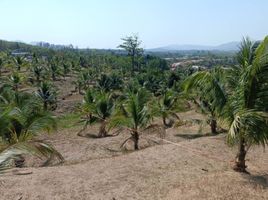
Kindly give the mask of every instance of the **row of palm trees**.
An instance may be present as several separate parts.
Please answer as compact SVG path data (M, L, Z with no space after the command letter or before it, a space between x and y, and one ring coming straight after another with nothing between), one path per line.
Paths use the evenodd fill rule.
M95 89L90 89L85 93L81 111L82 115L82 121L85 125L79 134L86 129L87 126L97 122L100 123L98 137L107 137L110 130L114 128L126 128L131 135L130 139L134 142L134 148L135 150L139 149L139 136L150 124L154 117L161 116L163 120L164 125L168 128L172 126L174 122L171 118L174 117L178 118L175 111L176 102L177 98L172 91L168 91L161 97L155 97L144 88L138 87L127 91L123 94L120 95L103 90Z
M63 161L63 158L60 153L49 144L43 141L34 139L36 136L44 131L52 132L57 128L57 120L49 111L55 108L57 101L57 94L53 84L44 79L44 73L46 70L44 60L37 58L34 53L33 58L31 63L24 57L11 57L7 56L1 57L2 61L2 67L5 68L8 72L6 76L1 77L0 90L0 136L1 140L0 153L0 168L3 169L7 168L13 163L10 161L15 160L15 166L23 166L24 160L24 154L31 154L43 158L51 158L52 156L59 159L59 161ZM32 83L28 81L29 77L34 77ZM34 89L31 88L27 89L27 86L34 86Z

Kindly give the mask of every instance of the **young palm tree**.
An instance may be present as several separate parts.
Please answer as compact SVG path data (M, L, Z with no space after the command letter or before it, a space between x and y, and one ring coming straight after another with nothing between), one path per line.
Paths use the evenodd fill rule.
M238 55L239 66L234 67L229 70L227 78L230 92L230 97L227 106L226 106L224 118L228 122L229 126L228 141L233 144L238 144L239 149L236 158L236 162L234 167L235 171L246 172L245 158L248 150L253 144L262 145L264 146L268 144L268 78L268 37L266 37L259 45L255 44L247 38L243 40Z
M43 66L35 64L32 66L32 72L35 78L36 78L36 82L39 84L40 84L42 73L44 69Z
M22 78L20 74L16 72L14 72L10 75L8 83L12 88L15 92L18 92L19 87L22 81Z
M20 93L19 98L19 105L17 102L13 102L11 98L0 102L0 136L3 142L0 148L0 168L7 165L9 160L20 157L20 161L16 163L20 163L24 161L22 154L29 153L34 154L38 156L42 155L48 157L49 157L53 154L62 161L63 159L62 157L52 146L41 141L35 141L34 136L44 130L50 131L56 128L56 123L55 119L48 113L44 112L40 109L40 105L32 95L25 93Z
M16 66L18 71L20 71L22 66L24 65L24 61L22 57L18 56L14 58L13 61Z
M210 120L211 133L216 135L217 131L217 118L221 113L227 101L227 95L224 86L223 78L224 74L224 70L220 68L215 68L209 71L200 71L195 73L191 76L185 80L183 86L186 92L188 92L193 89L195 89L196 94L200 97L200 102L198 103L204 112L209 114L210 116Z
M64 80L66 80L66 77L70 71L70 67L71 68L69 64L70 63L64 62L63 63L63 70Z
M149 95L145 89L141 88L135 93L129 93L128 97L127 98L120 107L120 109L118 113L114 116L109 125L109 126L114 127L121 127L119 126L127 127L130 132L131 136L131 137L126 140L121 146L123 146L125 142L129 139L133 140L134 144L134 149L137 150L139 149L139 137L142 130L148 127L149 122L152 120L152 113L149 108L149 104L148 106L150 96Z
M61 72L60 71L61 61L60 63L60 58L56 56L57 57L54 57L50 59L48 64L50 73L51 75L52 80L55 81L56 81L58 74L59 76Z
M178 119L179 119L178 115L174 111L177 105L177 98L173 90L167 90L159 99L157 104L156 105L155 112L158 112L155 114L160 114L162 118L163 123L166 128L170 128L173 125L174 121L174 120L168 118L172 117Z
M107 75L105 74L101 74L100 78L97 80L97 86L100 90L107 91L111 90L112 88L112 82L111 78Z
M112 96L112 94L102 92L91 90L87 90L87 91L84 97L83 108L83 112L85 115L85 120L84 118L85 124L85 128L84 126L83 131L89 123L90 124L98 122L100 123L99 134L98 132L98 137L106 137L108 133L108 131L106 127L109 122L109 120L111 117L114 110L115 105L114 100Z
M268 36L258 45L255 44L247 38L243 40L237 57L239 65L225 70L226 83L225 83L223 88L212 73L205 71L194 74L190 79L191 81L186 84L186 87L198 86L204 89L205 93L203 93L204 98L209 99L213 109L219 116L226 121L229 127L228 136L228 142L231 144L238 144L238 151L234 168L237 171L242 172L246 172L246 155L250 147L255 144L264 146L268 144L268 78Z
M56 92L50 83L46 82L42 82L39 87L36 93L36 95L40 98L43 103L43 108L45 112L46 110L47 112L49 104L51 106L56 105L57 101Z
M55 81L56 79L56 77L58 73L59 68L58 67L56 64L57 63L52 62L50 65L50 69L52 80Z
M92 73L88 70L80 72L77 78L78 79L72 82L75 86L75 91L77 91L78 89L79 94L83 95L85 94L81 91L83 90L87 90L89 88L90 84L90 83L92 80Z

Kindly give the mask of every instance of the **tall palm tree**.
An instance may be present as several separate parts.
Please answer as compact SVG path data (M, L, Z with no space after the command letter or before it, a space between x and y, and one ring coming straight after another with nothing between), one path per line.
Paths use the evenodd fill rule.
M109 126L114 127L127 127L131 135L130 139L134 142L134 149L137 150L139 149L139 138L140 134L143 130L143 129L147 128L149 124L152 119L152 113L149 107L149 99L150 97L148 93L145 89L141 88L136 92L133 92L128 94L126 101L124 101L120 107L120 109L117 114L113 117ZM121 145L123 146L124 144L127 140Z
M88 124L92 124L98 122L100 123L99 134L98 132L98 137L106 137L108 133L108 131L106 127L113 113L115 107L115 103L112 94L102 92L93 90L87 90L87 91L84 97L83 108L83 112L85 117L83 121L85 121L85 127L82 129L84 130Z

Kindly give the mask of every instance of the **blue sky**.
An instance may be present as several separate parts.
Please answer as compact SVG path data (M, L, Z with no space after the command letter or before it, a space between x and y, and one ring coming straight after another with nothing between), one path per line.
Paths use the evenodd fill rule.
M21 40L26 42L37 41L47 41L51 43L62 44L71 44L81 47L104 48L114 48L121 42L120 38L133 33L138 33L143 42L143 47L148 48L163 46L171 44L188 44L215 45L232 41L239 41L244 36L249 36L253 39L262 39L268 32L267 20L268 18L268 0L155 0L0 0L0 38L10 40Z

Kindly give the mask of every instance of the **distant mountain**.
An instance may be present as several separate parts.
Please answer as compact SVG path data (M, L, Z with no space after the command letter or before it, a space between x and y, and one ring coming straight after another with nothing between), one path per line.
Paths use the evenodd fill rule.
M219 51L238 51L239 47L239 42L228 42L230 43L225 43L217 46L199 45L170 45L162 47L151 49L147 49L147 51L156 52L174 51L181 51L198 50L206 50L210 51L214 50Z

